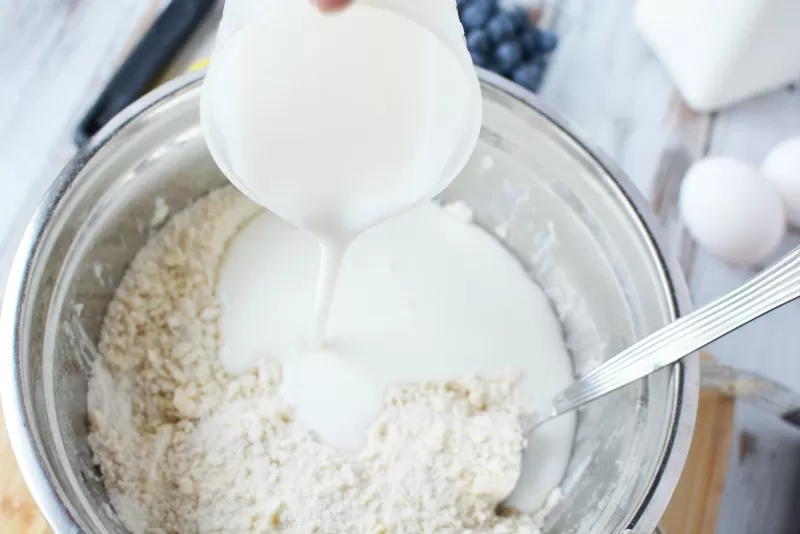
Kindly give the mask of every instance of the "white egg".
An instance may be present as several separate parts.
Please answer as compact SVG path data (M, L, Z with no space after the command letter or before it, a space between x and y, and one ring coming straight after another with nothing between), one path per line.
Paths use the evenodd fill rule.
M697 161L685 175L680 192L680 210L685 226L697 242L714 255L727 262L739 265L752 265L761 263L778 247L786 231L786 222L783 204L777 192L755 168L732 158L712 157Z
M762 167L762 172L774 185L783 201L788 219L791 224L800 227L800 137L793 137L783 141L773 148L764 160Z

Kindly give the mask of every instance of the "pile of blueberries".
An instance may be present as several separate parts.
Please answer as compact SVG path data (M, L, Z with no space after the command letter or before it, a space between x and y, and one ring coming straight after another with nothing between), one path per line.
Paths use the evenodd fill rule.
M531 13L519 8L505 9L499 6L497 0L456 0L460 19L465 30L467 47L475 64L512 80L531 91L536 91L541 83L546 65L546 57L557 47L558 41L556 33L537 28Z

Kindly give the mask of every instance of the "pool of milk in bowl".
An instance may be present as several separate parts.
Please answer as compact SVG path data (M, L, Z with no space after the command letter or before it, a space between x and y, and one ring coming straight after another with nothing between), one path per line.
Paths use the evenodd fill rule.
M308 352L308 324L315 297L315 285L320 252L314 236L265 211L240 231L229 248L220 273L218 293L222 307L220 356L225 367L235 373L253 368L264 355L283 362L282 394L297 408L297 416L324 440L343 450L356 451L363 446L366 429L382 410L385 390L392 382L453 379L471 375L495 375L508 367L524 371L523 392L535 404L552 396L573 380L573 370L556 314L543 290L526 273L521 263L491 234L471 222L470 210L463 203L444 207L430 201L359 236L345 258L332 305L328 329L328 345L323 352ZM571 414L550 422L530 436L518 486L507 502L523 511L534 512L543 506L552 489L560 485L570 459L576 420Z

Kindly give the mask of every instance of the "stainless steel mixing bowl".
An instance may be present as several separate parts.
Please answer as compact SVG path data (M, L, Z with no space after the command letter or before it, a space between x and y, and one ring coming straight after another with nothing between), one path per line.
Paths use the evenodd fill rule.
M12 264L0 316L0 337L7 354L2 363L3 409L15 453L33 495L57 534L125 532L108 501L87 442L86 400L87 376L105 309L129 262L151 234L158 202L176 211L225 181L208 155L197 119L202 76L193 75L172 82L133 105L101 132L88 150L74 159L52 186L28 226ZM686 294L679 275L667 265L645 205L624 176L530 94L497 77L482 73L485 114L480 144L467 169L443 195L447 200L461 199L474 208L479 223L505 236L506 243L547 291L562 320L577 374L687 310ZM698 389L698 362L692 358L603 399L581 411L571 464L563 484L564 498L547 520L547 533L612 534L628 529L649 534L665 509L685 461L695 418Z

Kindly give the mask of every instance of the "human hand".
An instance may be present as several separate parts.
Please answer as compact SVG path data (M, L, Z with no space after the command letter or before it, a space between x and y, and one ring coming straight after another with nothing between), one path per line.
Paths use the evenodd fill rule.
M311 0L321 11L325 12L329 12L343 9L351 4L354 0Z

